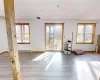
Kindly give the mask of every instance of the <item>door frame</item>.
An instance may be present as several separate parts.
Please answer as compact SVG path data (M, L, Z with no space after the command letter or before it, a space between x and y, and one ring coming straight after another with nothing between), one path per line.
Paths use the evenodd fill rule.
M45 36L45 51L57 51L55 52L59 51L57 52L62 51L63 51L64 47L64 23L45 23L44 29L45 33L44 31L45 35L44 38ZM54 50L46 50L46 24L62 24L62 50L56 50L58 51Z

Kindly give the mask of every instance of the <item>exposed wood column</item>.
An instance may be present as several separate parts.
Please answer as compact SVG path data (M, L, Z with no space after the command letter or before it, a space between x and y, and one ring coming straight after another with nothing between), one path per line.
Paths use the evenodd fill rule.
M15 23L14 25L15 21L15 17L14 4L14 0L4 0L5 15L6 23L7 32L8 42L9 51L11 63L12 65L13 79L14 80L21 80L20 75L20 66L18 52L17 45L16 36Z

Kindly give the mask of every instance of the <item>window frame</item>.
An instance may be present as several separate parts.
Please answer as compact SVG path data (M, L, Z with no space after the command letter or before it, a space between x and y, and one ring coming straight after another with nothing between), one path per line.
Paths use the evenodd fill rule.
M95 30L96 30L96 23L77 23L76 44L94 44L94 39L95 39ZM94 25L92 30L93 30L93 33L92 33L92 42L86 42L84 41L85 40L85 30L84 30L84 38L83 38L83 42L77 42L77 36L78 36L78 25L82 24L81 25L88 25L89 24L95 25ZM84 26L84 27L86 27ZM85 29L85 28L84 29Z
M30 44L30 27L29 23L15 23L15 28L16 26L16 25L20 25L21 27L24 25L28 25L29 29L29 42L23 42L22 37L22 33L21 36L21 42L17 42L17 44ZM22 28L21 29L21 34L22 32Z

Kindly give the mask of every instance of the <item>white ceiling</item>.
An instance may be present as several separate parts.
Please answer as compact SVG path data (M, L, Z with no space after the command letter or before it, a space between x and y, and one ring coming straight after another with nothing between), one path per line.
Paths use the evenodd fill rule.
M41 17L41 19L70 19L85 20L100 20L100 0L15 0L15 7L16 19L36 19L36 17ZM0 16L4 16L3 0L0 0ZM59 7L56 6L59 5Z

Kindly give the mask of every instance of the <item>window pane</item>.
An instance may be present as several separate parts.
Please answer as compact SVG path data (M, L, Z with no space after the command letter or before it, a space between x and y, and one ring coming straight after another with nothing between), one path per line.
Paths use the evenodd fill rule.
M21 34L19 33L20 34L16 34L17 38L17 42L20 43L21 41Z
M29 25L24 25L25 33L29 33Z
M82 35L78 34L77 37L77 41L78 43L82 43L84 39L84 35Z
M85 35L85 42L90 43L92 42L92 35Z
M24 37L23 42L25 42L29 43L29 34L24 34Z
M84 25L78 25L78 33L84 33Z
M21 26L20 25L16 25L16 33L21 33Z
M92 33L93 31L93 25L91 24L87 24L89 25L86 25L85 29L85 33Z
M22 34L26 33L25 32L24 25L22 25L21 29L22 27Z

